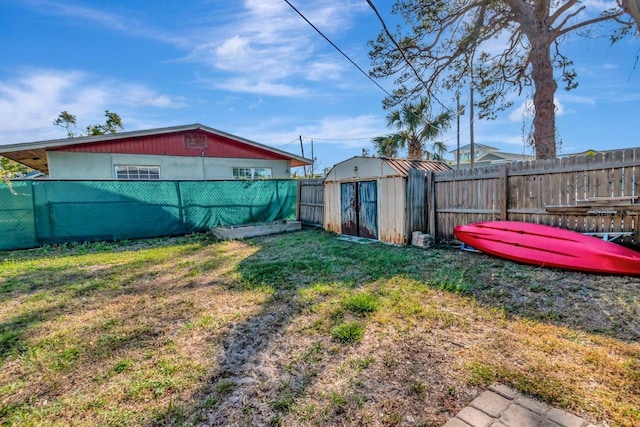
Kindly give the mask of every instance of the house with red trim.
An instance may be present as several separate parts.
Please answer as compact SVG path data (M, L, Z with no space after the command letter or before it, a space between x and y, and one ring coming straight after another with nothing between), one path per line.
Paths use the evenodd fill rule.
M44 174L48 179L113 180L193 180L287 178L291 177L291 168L310 164L312 160L199 124L187 125L101 135L12 144L0 146L0 155L25 165Z

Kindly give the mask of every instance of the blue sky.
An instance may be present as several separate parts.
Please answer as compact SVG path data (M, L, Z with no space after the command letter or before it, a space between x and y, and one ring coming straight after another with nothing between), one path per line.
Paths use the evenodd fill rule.
M143 0L114 0L107 2L80 0L1 0L0 13L0 144L15 143L66 137L65 131L51 123L63 109L77 116L80 127L104 121L104 110L116 111L123 119L126 131L195 123L200 123L300 155L299 135L303 136L305 156L310 157L312 139L319 170L372 148L370 138L387 133L381 100L386 95L316 33L282 0L191 0L171 1ZM613 46L605 40L574 38L565 40L566 54L574 61L580 84L575 91L557 93L559 135L562 141L559 153L573 153L591 149L614 149L640 146L637 123L640 119L640 72L634 64L640 48L640 38L624 40ZM365 0L291 0L292 4L365 70L370 68L368 40L374 39L382 27ZM515 107L500 114L496 120L475 120L475 141L514 153L531 153L522 138L524 96L511 95ZM389 14L393 1L376 0L376 6L391 28L398 20ZM469 115L461 117L461 144L469 143ZM442 137L452 150L456 146L455 128ZM603 0L584 1L588 7L613 3ZM454 107L453 95L443 94L438 98ZM392 81L380 81L389 92L393 89ZM461 102L468 103L468 94L462 93Z

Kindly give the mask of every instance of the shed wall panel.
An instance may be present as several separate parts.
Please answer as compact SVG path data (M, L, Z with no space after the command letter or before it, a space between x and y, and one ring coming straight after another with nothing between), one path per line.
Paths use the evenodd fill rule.
M387 243L400 244L406 244L407 238L405 229L406 217L406 181L401 177L391 177L389 178L383 178L378 181L379 194L378 199L379 225L379 240Z
M329 183L325 183L324 200L325 205L324 207L325 211L324 220L324 229L327 231L334 232L340 234L341 232L341 213L340 182L331 182Z

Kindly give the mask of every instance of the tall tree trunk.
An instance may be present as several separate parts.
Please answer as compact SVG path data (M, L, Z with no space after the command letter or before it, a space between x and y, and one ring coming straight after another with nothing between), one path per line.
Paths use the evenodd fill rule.
M547 37L543 36L536 39L531 40L532 49L531 54L532 74L535 90L533 99L535 112L533 121L534 131L534 141L536 152L536 159L551 159L556 157L556 145L555 136L556 132L555 119L555 111L554 96L557 88L557 84L554 78L553 69L550 52L550 44Z
M412 139L413 140L408 141L408 159L415 159L419 160L422 159L424 154L421 141Z

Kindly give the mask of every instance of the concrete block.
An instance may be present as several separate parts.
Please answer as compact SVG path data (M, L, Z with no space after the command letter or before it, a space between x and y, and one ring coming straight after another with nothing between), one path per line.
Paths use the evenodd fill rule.
M520 394L509 387L506 386L502 384L497 383L490 386L489 385L489 390L494 392L497 393L503 397L507 399L512 400L519 396L520 396Z
M489 427L494 421L491 417L484 413L474 408L468 406L462 409L457 415L457 417L473 427Z
M508 427L539 427L544 419L541 416L519 405L511 405L501 416L499 420L501 422Z
M547 417L551 420L563 427L582 427L587 423L581 418L562 410L555 408L553 408L546 413Z
M506 399L500 395L491 391L486 391L470 403L470 405L478 409L495 418L498 418L503 411L511 404L510 400Z
M432 241L432 236L428 234L423 234L422 232L418 231L414 231L412 234L412 239L411 243L413 246L422 247L427 247L425 248L431 247Z
M453 418L449 420L443 427L470 427L469 424L468 424L457 418Z
M542 402L529 398L524 397L520 397L515 400L515 403L528 409L539 414L544 414L552 408L550 406Z

